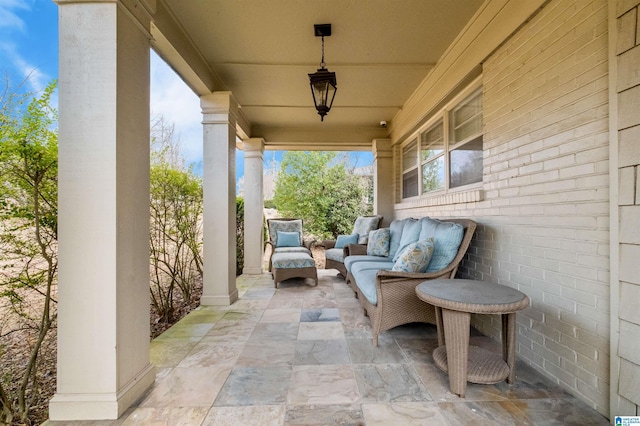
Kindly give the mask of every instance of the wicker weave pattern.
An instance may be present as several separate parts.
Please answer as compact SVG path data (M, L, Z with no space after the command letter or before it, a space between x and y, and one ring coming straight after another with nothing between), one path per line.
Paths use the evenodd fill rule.
M469 246L477 225L474 221L467 219L450 219L445 221L459 223L464 227L465 232L456 257L447 267L440 271L428 273L413 273L394 271L378 271L376 281L377 304L373 305L362 295L352 274L347 274L347 282L355 292L371 321L373 329L373 343L377 346L379 333L403 324L414 322L436 323L434 307L421 301L415 293L415 287L423 281L438 278L454 278L458 268Z
M497 383L507 378L508 383L513 383L515 379L515 345L516 311L526 308L529 304L529 298L517 290L489 283L462 279L463 280L441 280L425 282L419 285L415 290L418 298L435 306L437 320L439 348L433 352L434 361L440 368L449 373L450 389L454 393L464 397L467 381L478 383ZM472 313L489 314L502 314L502 356L491 353L483 349L469 346L469 337L470 319Z

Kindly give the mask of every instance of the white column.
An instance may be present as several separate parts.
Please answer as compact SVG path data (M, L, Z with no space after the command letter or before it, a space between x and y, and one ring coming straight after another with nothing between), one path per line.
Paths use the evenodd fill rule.
M204 195L203 246L203 294L201 298L201 305L231 305L238 297L235 280L236 243L235 204L235 161L236 121L238 105L230 92L217 92L200 98L203 115L203 191Z
M245 216L244 229L244 263L243 274L263 274L263 247L264 243L263 232L263 164L264 140L259 138L253 138L243 142L244 159L245 183L244 211Z
M393 179L393 159L391 141L390 139L374 139L372 145L372 149L374 156L374 214L383 216L383 223L388 224L393 220L394 208Z
M117 1L61 1L59 6L59 274L57 391L50 403L50 420L75 420L116 419L150 387L155 379L155 371L150 362L149 291L149 56L150 45L149 22L139 22Z

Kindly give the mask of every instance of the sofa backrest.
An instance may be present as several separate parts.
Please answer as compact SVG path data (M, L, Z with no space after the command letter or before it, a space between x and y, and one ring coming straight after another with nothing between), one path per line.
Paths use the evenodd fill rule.
M476 223L469 219L454 219L440 220L427 217L418 219L410 218L399 220L394 220L390 225L390 253L389 257L395 261L405 246L419 240L434 239L434 252L426 272L433 272L442 270L452 263L459 264L467 250L476 227Z
M375 216L361 216L356 219L354 225L353 234L358 234L358 244L367 244L370 231L378 229L382 220L382 216L377 215Z

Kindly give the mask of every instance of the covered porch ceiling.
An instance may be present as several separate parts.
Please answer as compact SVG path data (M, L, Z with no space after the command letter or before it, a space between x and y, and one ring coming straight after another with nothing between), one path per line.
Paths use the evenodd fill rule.
M387 137L392 127L392 120L482 4L484 0L268 0L157 0L152 29L153 47L199 96L215 91L231 91L239 104L238 131L240 138L264 138L267 149L370 149L372 139ZM325 38L325 61L329 70L337 74L338 89L333 107L322 123L314 107L307 75L316 71L321 61L321 39L314 36L314 24L332 23L332 36ZM381 128L380 121L389 122L389 127Z

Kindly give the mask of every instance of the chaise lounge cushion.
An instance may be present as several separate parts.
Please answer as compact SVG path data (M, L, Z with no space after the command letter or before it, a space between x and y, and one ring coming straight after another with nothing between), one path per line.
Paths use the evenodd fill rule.
M288 269L309 268L315 267L315 261L309 254L305 253L275 253L272 258L272 264L273 268L282 269Z

